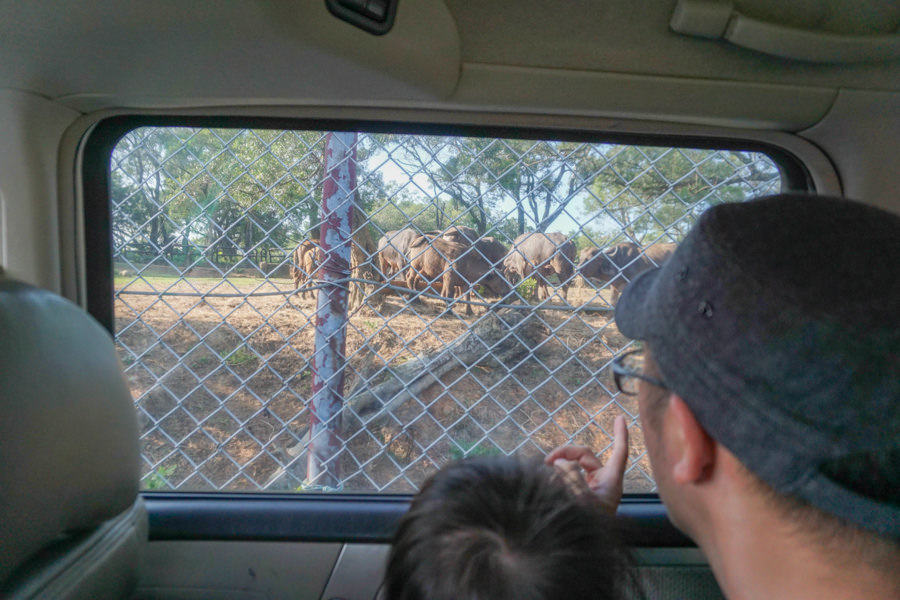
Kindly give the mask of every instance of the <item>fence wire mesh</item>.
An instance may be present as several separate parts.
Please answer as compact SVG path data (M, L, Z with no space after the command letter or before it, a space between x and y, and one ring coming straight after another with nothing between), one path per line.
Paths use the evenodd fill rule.
M562 443L586 444L601 454L609 450L614 417L626 416L632 440L625 492L654 490L634 398L618 394L608 371L610 360L631 344L616 330L611 311L623 285L643 269L662 261L706 207L779 191L783 182L775 162L758 152L513 139L361 133L355 134L356 168L351 266L343 281L350 288L340 435L344 446L334 458L342 491L414 492L429 474L453 458L484 453L542 455ZM316 298L323 286L318 278L325 131L169 128L134 129L117 144L110 163L115 273L116 342L141 418L145 489L290 491L306 489Z

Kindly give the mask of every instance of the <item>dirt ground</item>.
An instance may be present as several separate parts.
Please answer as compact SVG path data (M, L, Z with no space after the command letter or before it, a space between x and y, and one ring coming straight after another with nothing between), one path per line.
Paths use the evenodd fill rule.
M307 463L302 442L308 426L312 370L308 360L313 354L315 298L292 294L289 279L147 277L145 281L130 274L117 278L116 320L118 348L141 418L145 488L189 490L297 490L302 484ZM344 492L413 492L432 470L461 455L499 452L538 456L567 441L589 445L600 453L608 450L614 417L623 413L629 422L631 467L626 478L626 493L649 492L653 488L635 401L623 396L610 398L614 385L604 366L626 342L610 320L611 312L539 311L549 335L532 353L515 364L504 365L488 357L468 370L457 366L416 398L405 402L375 427L360 428L354 419L344 419L344 450L340 458ZM466 318L461 307L447 313L444 302L430 299L410 305L393 291L372 301L350 317L346 347L348 359L345 392L370 383L385 369L433 351L464 333L487 310L476 306L474 315ZM576 284L568 290L571 305L609 306L594 290Z

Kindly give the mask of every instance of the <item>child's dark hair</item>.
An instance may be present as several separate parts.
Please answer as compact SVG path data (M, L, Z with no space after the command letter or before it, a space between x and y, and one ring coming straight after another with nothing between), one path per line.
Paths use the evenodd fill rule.
M631 558L617 536L614 518L604 512L587 488L583 494L572 490L553 468L537 462L502 456L484 456L461 460L442 469L426 482L400 523L388 561L383 594L384 600L527 600L620 599L629 591L639 595Z

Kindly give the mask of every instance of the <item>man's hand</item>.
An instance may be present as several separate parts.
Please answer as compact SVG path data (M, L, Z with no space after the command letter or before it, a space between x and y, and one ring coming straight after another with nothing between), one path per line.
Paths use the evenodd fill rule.
M610 461L604 466L591 449L585 446L562 446L555 449L546 457L544 462L557 468L568 477L574 475L580 478L582 468L584 480L589 488L596 494L600 503L611 514L615 513L623 493L623 480L628 454L628 433L624 416L618 416L614 423L614 441Z

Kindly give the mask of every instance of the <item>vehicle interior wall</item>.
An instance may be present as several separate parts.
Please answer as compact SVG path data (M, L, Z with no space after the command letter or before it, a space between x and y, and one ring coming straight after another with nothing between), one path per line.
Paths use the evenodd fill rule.
M0 265L6 275L57 292L61 292L61 278L58 209L58 176L61 168L58 159L63 132L79 116L75 111L36 95L19 91L0 89ZM67 167L70 172L74 165L70 163Z
M798 134L818 145L830 157L841 180L842 191L845 196L900 213L900 196L897 192L900 181L900 153L896 152L897 141L900 137L900 94L889 92L870 92L850 89L841 91L828 114L818 124Z
M296 544L272 542L157 542L150 544L145 561L144 574L135 597L140 600L197 600L201 598L239 600L258 598L291 598L297 600L341 599L352 600L376 600L389 550L386 544ZM664 550L642 549L635 553L643 572L647 597L661 600L690 598L711 600L722 597L703 557L696 548L669 548ZM198 564L197 556L207 557L201 569Z
M468 111L491 104L494 110L616 116L797 130L809 126L824 116L839 89L898 90L899 61L864 61L849 65L785 60L738 48L721 41L676 34L669 27L676 0L650 1L637 13L629 2L584 2L565 12L547 2L498 2L489 4L432 0L402 5L392 33L377 38L331 17L322 2L309 1L295 5L273 2L186 7L168 2L150 2L124 8L108 1L77 8L40 2L17 5L13 17L0 24L0 80L8 87L30 90L86 113L104 107L177 107L297 104L382 105L455 108ZM753 16L805 30L852 35L895 32L900 18L894 5L882 2L856 3L845 1L783 3L745 0L735 7ZM90 27L71 27L70 23L91 23Z
M344 573L345 588L340 594L325 591L342 551L342 545L337 543L303 544L280 542L152 542L145 557L143 574L136 595L137 599L195 600L206 599L294 598L300 600L310 600L322 598L374 599L380 579L380 567L386 555L384 546L366 546L362 551L368 560L356 562L356 568Z
M107 0L75 7L42 1L26 4L5 1L0 8L7 17L0 22L0 81L6 87L30 90L86 113L105 107L184 107L251 104L255 105L331 103L360 105L390 102L414 103L446 98L452 93L459 76L459 37L454 21L442 0L428 0L405 3L389 36L376 37L336 19L327 11L324 1L227 3L186 5L156 0L138 5L122 5Z
M395 33L376 39L332 19L318 1L303 5L306 14L277 3L256 3L249 14L234 5L187 9L177 3L151 2L141 12L111 11L108 3L62 8L43 1L17 11L18 21L0 23L0 265L6 275L55 291L83 303L84 240L79 236L77 176L80 140L101 119L122 114L209 115L297 118L373 118L387 121L452 122L593 129L761 140L783 148L803 161L820 193L842 194L900 213L900 152L900 61L851 67L800 65L705 41L670 35L667 24L675 1L652 3L641 20L631 2L585 4L598 15L589 19L574 13L557 22L553 3L510 1L510 19L497 20L481 2L403 2ZM386 545L294 540L290 542L158 539L149 545L141 591L144 598L372 598L377 586ZM692 548L644 548L639 555L644 565L691 570L705 566L705 560ZM764 17L782 11L797 26L823 17L814 1L779 9L776 2L757 2ZM895 32L897 14L887 2L884 13L873 25L861 18L844 26ZM78 22L94 22L94 30L78 30ZM698 587L710 583L705 568Z

